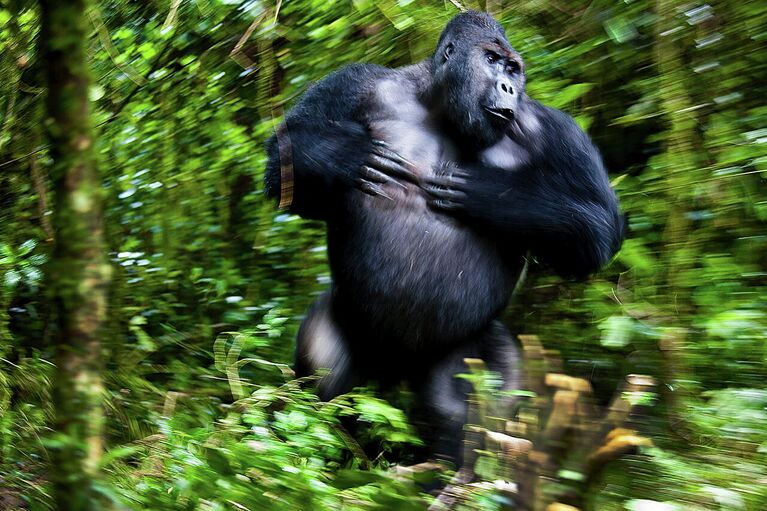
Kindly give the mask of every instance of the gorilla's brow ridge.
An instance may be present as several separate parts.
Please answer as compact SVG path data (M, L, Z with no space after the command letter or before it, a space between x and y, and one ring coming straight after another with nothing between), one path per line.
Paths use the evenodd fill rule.
M495 38L493 41L493 45L497 48L502 55L509 58L517 57L517 54L508 41L503 40L499 38ZM493 49L492 47L488 49Z
M498 38L492 42L479 45L482 50L488 50L496 53L500 56L517 62L519 56L513 48L508 44L503 44Z

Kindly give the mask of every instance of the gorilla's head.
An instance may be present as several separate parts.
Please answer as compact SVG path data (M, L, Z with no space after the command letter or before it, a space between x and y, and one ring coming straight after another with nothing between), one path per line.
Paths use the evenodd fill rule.
M524 63L519 55L507 41L503 27L487 13L469 11L458 15L450 21L442 33L435 53L432 58L434 77L432 100L449 126L445 127L467 146L478 149L492 145L500 139L521 103L525 89Z

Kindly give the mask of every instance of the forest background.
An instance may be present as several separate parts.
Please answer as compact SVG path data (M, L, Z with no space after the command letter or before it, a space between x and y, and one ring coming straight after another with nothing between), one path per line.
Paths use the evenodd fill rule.
M637 427L650 442L614 463L583 492L585 507L598 510L767 510L767 104L767 10L759 1L591 0L446 2L421 0L287 1L97 1L78 11L79 2L8 0L0 3L0 509L421 509L433 499L389 466L418 439L400 412L364 388L332 404L320 404L307 384L292 381L289 366L301 314L330 281L323 227L277 210L262 197L263 144L284 112L310 84L344 64L361 61L401 67L429 56L444 25L462 6L490 10L506 28L509 40L527 61L529 95L573 115L599 145L629 221L628 237L613 264L584 283L565 282L535 264L504 317L514 332L537 334L546 349L558 351L564 373L590 380L597 405L607 403L628 373L646 374L656 381ZM510 504L501 491L483 486L453 504L460 509L499 509ZM381 455L369 456L340 426L343 415L360 418ZM99 271L79 281L81 265L102 261ZM87 288L87 300L68 304L61 296ZM558 485L575 484L580 474L562 469ZM87 333L96 344L79 345L67 333ZM90 110L78 109L78 91L86 91ZM91 84L49 78L87 76ZM493 399L492 385L478 385L478 392ZM86 173L71 173L77 161L85 161ZM68 347L79 355L61 364Z

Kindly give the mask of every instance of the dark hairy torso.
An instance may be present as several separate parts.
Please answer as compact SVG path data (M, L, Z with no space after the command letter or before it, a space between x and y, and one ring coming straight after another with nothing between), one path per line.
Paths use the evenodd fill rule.
M369 196L355 190L346 196L341 218L329 224L329 249L337 304L342 304L345 317L340 319L352 329L351 335L364 336L367 343L380 342L417 351L419 347L442 343L446 348L487 327L506 304L521 266L521 251L509 246L430 208L423 193L417 185L406 182L402 185L388 184L383 187L390 198ZM376 81L371 91L368 125L374 136L385 141L389 147L414 164L420 177L439 171L442 161L455 159L454 149L418 96L416 84L398 74ZM486 150L489 158L498 148Z

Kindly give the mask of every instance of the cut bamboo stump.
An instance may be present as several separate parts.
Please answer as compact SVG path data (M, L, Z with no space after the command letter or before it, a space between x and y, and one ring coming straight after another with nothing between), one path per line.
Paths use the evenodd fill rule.
M655 381L651 376L631 374L620 384L607 408L593 405L591 384L587 380L562 373L563 365L557 351L544 349L536 335L521 335L526 375L524 387L535 395L522 406L516 417L506 417L504 421L488 414L491 396L472 393L469 400L469 417L464 444L464 464L437 497L429 509L433 511L453 509L476 493L492 491L507 497L513 504L510 509L533 511L579 511L583 508L584 498L609 463L653 444L632 427L641 415L642 404L655 389ZM477 481L476 464L481 455L491 455L497 460L494 480ZM484 363L477 359L466 359L465 363L471 372L476 374L485 371ZM435 464L421 464L435 470ZM397 471L405 474L408 468Z

